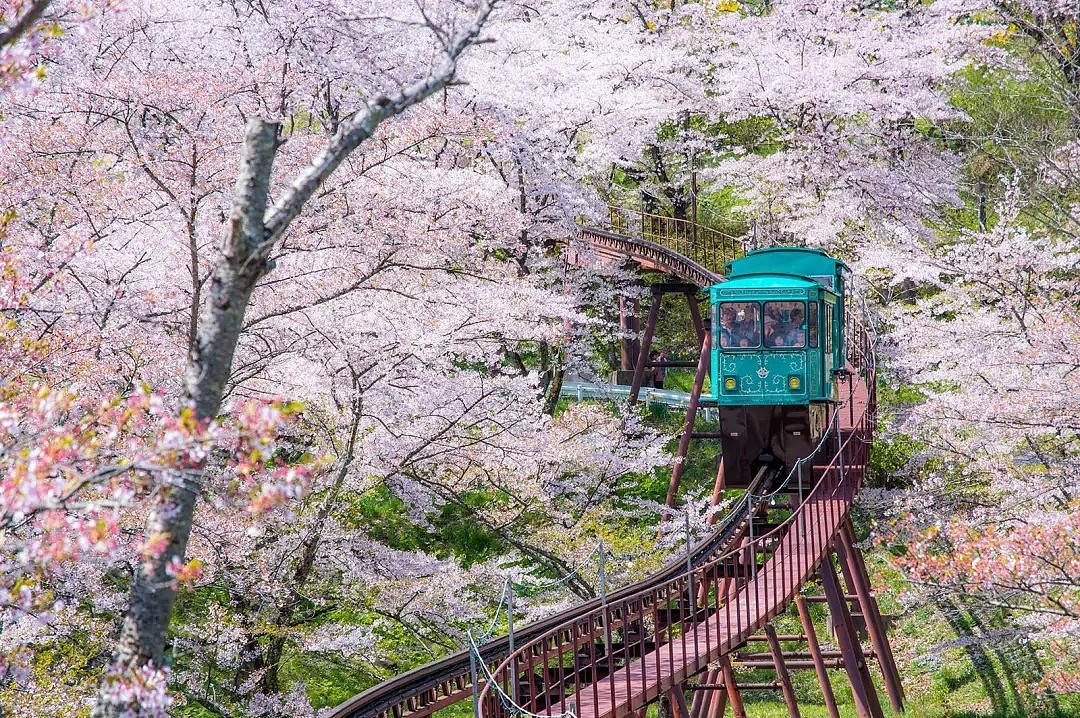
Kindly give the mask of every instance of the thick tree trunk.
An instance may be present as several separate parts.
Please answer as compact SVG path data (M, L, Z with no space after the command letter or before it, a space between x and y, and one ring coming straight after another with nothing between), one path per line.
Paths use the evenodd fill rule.
M309 165L302 170L269 212L267 203L271 173L277 147L278 124L256 117L248 120L244 148L234 192L230 234L211 275L206 304L199 322L198 339L189 357L184 379L184 396L201 422L215 420L229 379L246 309L258 280L270 269L269 256L274 246L307 203L344 160L372 134L381 122L402 112L440 90L454 78L458 58L476 39L493 8L494 0L481 0L473 21L447 39L442 60L430 75L392 94L379 96L341 125ZM173 560L184 560L200 485L202 466L167 478L159 492L147 523L147 535L164 534L169 540L163 553L139 565L130 594L130 601L114 659L118 675L106 677L93 712L93 718L119 718L132 708L112 687L133 670L148 665L163 666L166 635L177 595L167 568Z
M278 125L258 118L250 120L234 195L230 235L211 277L207 304L200 321L197 342L189 358L184 380L184 396L201 422L216 418L230 372L244 317L254 286L267 269L264 218L270 177L276 149ZM138 565L116 653L118 667L129 670L148 664L163 665L165 638L177 594L167 569L173 560L184 560L201 479L201 467L185 472L161 488L147 523L146 536L165 534L169 541L162 555ZM110 718L121 714L124 707L104 698L95 707L94 718Z
M36 0L27 6L22 15L7 28L0 33L0 49L5 49L27 36L42 16L51 3L51 0Z

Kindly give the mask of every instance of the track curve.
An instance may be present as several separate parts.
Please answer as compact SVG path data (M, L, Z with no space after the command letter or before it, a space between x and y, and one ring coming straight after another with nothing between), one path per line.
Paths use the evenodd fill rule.
M847 403L837 414L839 448L826 464L813 467L814 486L808 493L790 484L776 491L794 510L762 536L750 533L747 541L689 572L683 567L676 576L653 577L642 587L583 614L579 613L520 646L492 670L493 680L486 683L480 695L482 716L495 718L521 712L558 716L571 714L579 718L621 718L632 715L663 694L706 669L714 661L742 646L747 639L793 602L803 585L821 568L847 522L849 512L863 478L876 420L876 374L868 334L861 334L860 356L854 356ZM515 695L517 706L509 705Z
M580 718L622 718L631 716L657 697L705 669L709 662L732 652L790 603L818 568L824 574L838 536L850 528L846 518L862 481L876 419L876 374L872 329L851 312L848 399L835 413L838 450L810 472L808 483L771 488L775 476L762 470L748 489L747 497L770 487L771 499L786 502L790 515L769 521L777 506L748 499L721 521L719 529L692 548L689 572L685 560L676 561L648 578L539 622L516 629L513 655L508 637L497 637L478 647L479 658L495 678L481 684L479 708L486 718L525 713L552 715L569 712ZM612 226L619 232L584 227L582 237L602 256L633 261L643 267L665 272L704 288L723 280L721 266L744 253L740 243L722 235L701 241L707 229L697 227L670 238L650 236L651 215L640 215L640 236L631 236L625 217L612 211ZM473 695L469 651L461 651L376 685L323 714L329 718L422 718Z
M472 695L469 650L464 650L419 667L372 687L332 709L323 718L420 718ZM741 504L720 523L720 527L691 549L692 565L703 565L726 551L732 543L742 539L748 527L748 508ZM577 605L553 617L516 629L515 638L518 643L531 641L550 632L568 619L593 612L601 606L601 599L597 598ZM673 578L686 570L685 560L679 559L668 564L665 568L641 581L624 587L608 595L607 602L616 601L643 589L655 581ZM479 646L480 657L490 665L497 665L510 654L508 636L500 636ZM748 490L755 491L767 486L774 477L772 473L762 469Z

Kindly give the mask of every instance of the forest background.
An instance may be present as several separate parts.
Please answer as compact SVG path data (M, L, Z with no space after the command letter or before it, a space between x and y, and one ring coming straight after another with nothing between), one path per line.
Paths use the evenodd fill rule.
M622 267L567 267L560 255L581 222L603 223L610 202L698 220L759 245L794 241L825 248L849 262L879 324L886 411L859 517L919 715L1073 715L1080 686L1080 362L1076 283L1080 248L1080 7L1067 0L726 0L716 3L601 1L350 3L343 0L60 1L0 0L0 607L0 702L6 714L44 716L302 716L463 645L466 630L501 630L496 610L505 580L519 583L521 620L540 618L597 591L594 552L601 538L611 553L609 580L623 583L656 569L685 539L655 540L677 421L662 412L557 400L563 377L604 378L617 362L619 297L643 296L640 277ZM683 483L694 532L704 529L712 459L699 452ZM661 327L661 342L677 353L693 350L674 310Z

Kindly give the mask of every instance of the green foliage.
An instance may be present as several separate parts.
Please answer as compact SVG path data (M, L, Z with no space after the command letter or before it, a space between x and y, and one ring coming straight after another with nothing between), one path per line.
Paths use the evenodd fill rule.
M382 678L343 664L337 656L312 653L293 653L286 658L281 669L281 677L288 684L303 683L309 698L315 707L321 707L337 705L358 693L380 682Z
M958 74L952 97L952 104L965 115L966 119L938 126L919 121L915 126L924 134L937 140L943 148L965 156L962 185L963 205L941 207L943 220L935 227L943 240L952 241L963 231L974 231L993 226L997 220L995 206L1003 197L1007 182L1018 179L1023 190L1033 187L1041 163L1075 134L1070 122L1071 108L1056 99L1054 69L1035 57L1031 73L1019 75L1010 69L974 66ZM1032 216L1045 219L1076 198L1077 188L1064 188L1055 196L1033 196Z
M406 551L423 551L441 558L455 557L466 567L476 562L482 562L500 554L507 549L499 537L476 522L469 509L484 506L498 499L486 493L474 492L458 496L459 503L445 503L436 515L428 517L434 529L429 530L410 521L406 504L383 484L354 499L343 519L357 526L362 526L370 537L395 549Z
M898 434L888 438L876 438L870 454L867 481L868 486L888 489L909 487L911 483L909 475L905 474L905 470L911 465L914 456L926 448L925 444L905 434Z

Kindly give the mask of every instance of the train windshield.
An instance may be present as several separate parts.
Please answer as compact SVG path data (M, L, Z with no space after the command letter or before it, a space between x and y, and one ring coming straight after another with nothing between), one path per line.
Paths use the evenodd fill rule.
M761 337L759 315L759 306L757 302L725 302L720 304L719 311L720 316L718 333L719 337L719 345L723 348L758 348L761 344Z
M806 314L805 303L801 301L774 301L764 303L764 334L766 347L785 347L800 348L805 346L806 340Z

